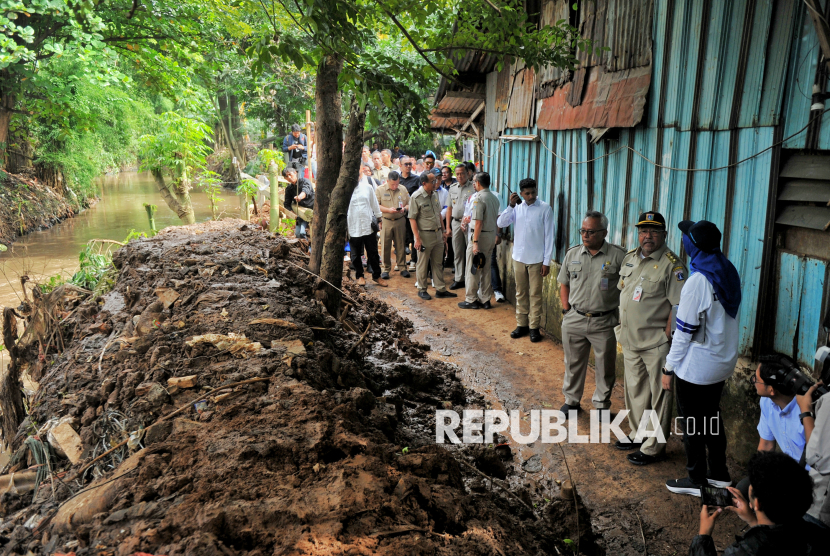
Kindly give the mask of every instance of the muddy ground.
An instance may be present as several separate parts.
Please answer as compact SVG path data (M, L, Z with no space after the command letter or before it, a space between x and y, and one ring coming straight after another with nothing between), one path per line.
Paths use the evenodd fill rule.
M389 304L414 323L416 331L413 338L430 346L429 358L456 365L461 369L459 376L464 386L483 395L487 407L506 410L559 409L564 402L562 384L564 355L561 344L547 337L535 345L527 337L513 341L508 335L516 326L514 307L509 303L492 303L492 310L459 310L457 303L463 296L463 288L458 299L433 299L425 302L418 297L413 278L406 279L393 272L387 289L369 284L368 290ZM590 514L590 524L600 546L610 555L666 555L685 554L699 527L700 498L672 494L664 486L667 479L685 477L685 457L680 437L669 438L666 461L641 468L626 461L626 453L606 444L566 444L562 446L579 493ZM511 440L510 445L516 455L516 480L530 482L533 491L546 492L552 480L569 478L559 446L536 443L530 446L517 445ZM719 550L733 543L735 535L744 530L744 523L728 512L718 522L714 537ZM615 414L625 407L622 384L618 382L614 389L611 411ZM589 410L595 384L590 368L581 406ZM527 472L521 464L533 458L542 458L541 472ZM578 420L579 433L588 435L589 420L583 413ZM733 481L743 477L743 469L730 461L730 471ZM452 272L445 270L446 284L452 283Z
M306 260L297 244L251 228L237 220L166 229L151 239L133 241L114 256L120 274L112 292L65 309L61 315L68 344L54 363L30 350L31 370L42 387L29 403L32 413L20 428L15 446L40 429L42 441L50 420L65 418L80 437L81 459L75 466L57 455L49 461L50 476L36 495L7 492L0 496L0 539L4 554L154 555L389 554L572 554L604 554L593 535L615 527L627 536L637 529L617 523L618 513L589 515L585 503L561 498L561 459L548 461L547 483L522 472L527 449L449 448L434 445L434 415L437 408L484 407L497 402L507 382L496 385L496 370L510 361L488 337L478 336L479 352L452 319L436 312L434 324L423 326L430 314L413 310L411 291L393 290L379 300L347 282L344 288L351 305L344 319L336 321L314 298L315 278L302 270ZM21 471L34 463L23 449L4 472ZM524 403L531 383L518 383L513 402ZM586 478L584 461L571 461L578 483ZM417 319L420 337L433 347L412 339L413 325L403 314ZM440 361L447 342L458 354L453 362ZM476 380L469 374L485 357L489 365ZM655 535L645 513L646 534ZM479 387L483 396L463 384Z

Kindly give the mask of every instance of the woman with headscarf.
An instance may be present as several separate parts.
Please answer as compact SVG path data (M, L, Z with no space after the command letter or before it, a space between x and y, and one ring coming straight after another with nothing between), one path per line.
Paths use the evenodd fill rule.
M688 477L666 481L666 485L670 492L700 496L701 488L710 485L724 488L732 484L726 464L726 438L720 414L720 400L725 381L732 375L737 361L739 336L737 316L741 300L741 288L740 277L735 267L720 250L721 233L715 224L702 220L697 222L683 221L677 225L683 233L683 246L689 257L691 274L685 282L677 310L676 325L671 348L663 370L663 389L670 390L674 382L678 412L685 426L683 440L687 461Z

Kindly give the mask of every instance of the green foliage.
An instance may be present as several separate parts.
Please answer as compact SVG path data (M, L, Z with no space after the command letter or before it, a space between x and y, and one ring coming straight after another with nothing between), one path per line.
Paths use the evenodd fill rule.
M126 238L124 239L123 243L128 243L135 239L145 239L149 236L144 232L138 232L134 229L131 229Z
M222 182L220 174L210 171L205 171L196 178L197 183L206 193L210 202L213 220L218 220L218 203L225 200L218 196L222 189Z
M38 284L38 286L42 293L46 294L52 291L59 286L66 283L66 278L60 274L55 274L57 275L50 276L46 282Z
M248 179L243 179L240 184L237 188L236 191L238 195L244 195L246 199L252 198L256 196L258 190L259 184L256 180Z
M277 167L277 173L280 174L284 169L286 165L284 157L282 152L270 149L263 149L258 152L257 157L261 163L263 168L263 172L267 172L271 162L273 161Z
M108 252L104 253L96 253L93 245L88 245L79 253L79 259L80 265L79 270L71 277L70 282L76 285L93 291L112 264L112 256Z
M205 167L207 155L212 151L207 143L213 136L213 129L202 121L173 112L166 112L160 116L157 134L141 136L142 169L165 171L178 180L186 180L197 170Z

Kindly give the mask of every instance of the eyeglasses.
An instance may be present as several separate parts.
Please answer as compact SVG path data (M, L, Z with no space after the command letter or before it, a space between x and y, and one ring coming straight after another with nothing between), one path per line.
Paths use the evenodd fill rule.
M665 230L654 229L648 230L650 229L642 229L637 231L640 236L644 236L655 237L665 232L663 231Z
M749 380L751 384L756 385L754 384L759 383L765 385L768 384L758 379L757 380L757 375L753 374L754 375L751 375Z
M607 230L605 229L593 230L580 229L578 234L590 237L600 232L605 231Z
M403 163L404 166L412 166L412 163L410 162L408 163Z

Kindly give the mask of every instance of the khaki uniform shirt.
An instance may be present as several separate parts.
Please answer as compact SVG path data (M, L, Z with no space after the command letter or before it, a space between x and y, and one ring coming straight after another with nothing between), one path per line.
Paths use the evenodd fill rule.
M380 206L396 209L408 205L410 200L408 192L400 185L393 191L388 187L388 183L380 186L376 190L376 195ZM404 217L404 212L402 211L397 214L386 213L382 213L383 219L396 220Z
M472 201L473 205L471 215L471 231L479 224L475 221L481 221L481 233L491 233L495 234L498 228L497 221L500 209L500 200L488 189L483 189L476 194Z
M388 175L391 170L390 168L383 166L379 169L372 168L372 176L380 182L382 183L388 180Z
M623 262L618 285L620 292L620 321L621 327L618 339L623 348L631 350L645 350L655 348L669 341L664 332L673 307L679 304L681 291L688 274L685 266L673 252L665 245L649 256L641 258L641 247L628 252Z
M429 196L421 186L410 198L409 218L415 220L419 231L433 230L442 231L442 227L440 221L441 206L439 201L438 194L434 192Z
M463 187L458 183L452 185L449 189L450 205L452 212L452 218L459 220L463 218L465 205L470 196L475 194L475 189L472 181L469 180Z
M623 248L605 241L595 256L591 254L584 245L575 246L566 253L557 279L560 284L569 286L569 303L573 308L585 313L597 313L613 311L620 306L619 274L626 253ZM606 317L616 325L616 315L610 314Z

